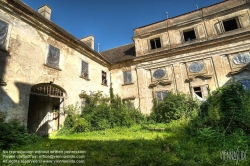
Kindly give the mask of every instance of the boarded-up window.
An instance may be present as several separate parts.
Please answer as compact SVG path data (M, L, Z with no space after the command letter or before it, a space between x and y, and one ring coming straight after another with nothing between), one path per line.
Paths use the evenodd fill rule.
M123 72L124 84L128 84L132 83L132 76L131 71L125 71Z
M60 50L57 48L51 45L49 45L49 49L47 59L46 64L53 67L59 68L60 54Z
M87 78L89 77L88 70L88 63L84 61L82 61L82 65L81 74L82 77Z
M5 21L0 20L0 49L4 49L5 51L6 47L6 41L8 30L8 23L4 22Z
M107 85L107 76L106 72L102 71L102 83L103 85Z
M167 95L167 91L160 91L156 92L156 97L158 102L162 102L165 98Z

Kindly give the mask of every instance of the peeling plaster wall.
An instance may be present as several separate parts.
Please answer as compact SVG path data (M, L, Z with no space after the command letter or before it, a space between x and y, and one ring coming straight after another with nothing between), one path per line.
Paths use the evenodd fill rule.
M29 102L30 89L33 85L41 83L50 83L51 81L63 88L67 94L67 98L65 101L66 105L80 103L80 99L78 95L80 94L82 90L87 92L100 90L107 95L109 94L110 73L107 67L105 67L94 61L63 43L52 37L40 31L26 23L0 10L0 19L8 23L9 25L9 30L7 38L8 42L7 50L9 54L6 59L5 66L1 66L5 71L2 75L3 79L8 85L0 87L0 111L7 111L8 115L7 120L11 118L16 118L25 125L27 124L27 114ZM61 71L45 66L49 44L50 44L60 49L60 58L59 67ZM79 77L81 72L81 59L89 64L89 81ZM101 73L102 70L108 73L107 74L108 86L101 85L102 80ZM4 55L2 52L0 56Z

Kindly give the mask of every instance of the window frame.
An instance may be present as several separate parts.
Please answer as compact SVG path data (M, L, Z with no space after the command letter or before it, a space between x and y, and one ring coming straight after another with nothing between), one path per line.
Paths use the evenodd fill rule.
M168 90L161 90L159 91L155 91L155 98L156 98L158 103L162 102L167 96ZM159 102L159 99L157 93L161 93L161 99ZM165 91L166 95L164 97L163 94Z
M221 20L221 25L223 33L229 32L232 31L239 29L243 28L242 27L238 16L234 17L232 17L227 19ZM236 29L226 31L225 28L224 22L232 20L234 20L235 18L236 23L238 28Z
M0 23L1 22L6 25L6 33L4 35L3 45L0 44L0 50L7 51L8 45L8 35L10 27L10 24L4 20L0 19Z
M89 63L85 61L81 60L81 72L80 77L84 79L89 81L90 80L89 77ZM83 73L83 66L84 62L87 66L87 75L84 71ZM88 76L83 75L85 74Z
M190 42L194 41L198 39L198 36L195 28L188 28L190 29L186 29L182 31L182 38L184 43ZM193 31L195 35L195 38L190 40L185 40L185 33L190 32Z
M106 72L102 70L101 73L101 84L107 86L107 72Z
M44 65L51 68L61 71L60 66L60 62L61 58L60 57L61 57L61 53L60 49L50 44L48 46L48 51L46 56L46 60ZM48 59L50 55L50 47L54 48L52 49L57 49L59 52L59 58L57 59L59 59L58 62L57 66L51 65L49 61L48 60Z
M149 42L150 50L156 50L162 48L162 46L161 37L159 37L161 36L149 39ZM159 39L160 45L160 47L157 47L156 40L157 39ZM152 48L151 41L154 41L155 48Z
M128 85L133 84L132 71L130 70L125 70L127 71L123 71L123 85ZM130 76L130 82L126 82L126 80L129 80L128 77ZM126 75L127 77L125 80L125 73L130 73Z

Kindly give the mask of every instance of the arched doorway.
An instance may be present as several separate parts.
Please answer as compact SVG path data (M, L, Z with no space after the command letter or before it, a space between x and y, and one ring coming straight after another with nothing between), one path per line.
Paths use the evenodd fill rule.
M30 96L28 114L28 118L27 127L30 132L35 133L42 136L47 135L51 132L59 129L59 125L64 121L64 118L62 118L60 112L63 112L64 100L66 96L66 92L64 89L57 85L48 83L42 83L40 84L34 85L31 89Z

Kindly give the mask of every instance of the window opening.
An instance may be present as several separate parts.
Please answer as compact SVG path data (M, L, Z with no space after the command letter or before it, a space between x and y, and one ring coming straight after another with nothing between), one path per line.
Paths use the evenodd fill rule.
M194 30L191 30L183 32L185 42L186 41L190 41L196 39L195 31Z
M196 95L197 95L202 98L203 98L201 87L193 87L193 89Z
M6 41L8 30L8 23L4 22L5 21L0 20L0 49L5 49L6 45Z
M160 38L154 38L156 39L151 39L150 41L151 49L154 49L161 48L161 43Z
M156 97L158 102L162 102L166 97L167 95L167 91L160 91L156 92Z
M241 28L240 27L240 26L239 22L237 18L232 18L234 19L230 19L228 20L222 21L224 28L225 32L237 29Z
M125 71L123 72L124 84L128 84L132 83L132 76L131 71Z
M61 51L57 48L51 45L49 45L49 49L48 53L47 60L46 64L53 67L59 68L60 52Z
M106 80L107 76L106 72L102 71L102 84L107 85L107 78Z
M88 63L83 61L82 60L82 65L81 76L85 78L88 78L89 77L88 70Z

